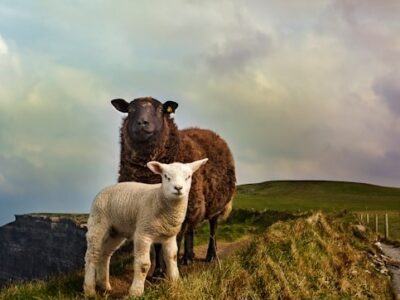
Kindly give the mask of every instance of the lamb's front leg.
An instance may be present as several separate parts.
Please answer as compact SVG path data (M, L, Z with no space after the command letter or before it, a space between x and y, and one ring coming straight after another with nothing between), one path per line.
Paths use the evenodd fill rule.
M130 288L129 293L130 296L141 296L144 291L144 286L146 277L151 265L150 256L150 248L152 243L152 239L138 235L134 239L134 277L133 282Z
M176 236L175 236L163 242L163 248L164 258L166 265L166 269L168 278L174 281L178 279L179 277L179 272L177 264L178 247L177 245Z

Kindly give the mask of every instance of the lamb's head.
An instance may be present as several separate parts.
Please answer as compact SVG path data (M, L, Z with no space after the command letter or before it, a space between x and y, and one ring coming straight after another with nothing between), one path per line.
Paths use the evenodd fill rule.
M147 165L149 169L153 172L162 176L162 185L163 193L166 198L171 200L178 199L187 198L190 190L192 178L192 174L208 161L208 157L204 159L195 161L191 163L178 163L164 164L154 161L148 162Z
M111 101L112 105L119 111L128 114L126 121L127 121L127 127L129 136L133 143L143 143L153 139L157 139L165 129L166 125L178 106L177 102L169 101L163 103L151 97L144 97L135 99L129 103L123 99L115 99Z

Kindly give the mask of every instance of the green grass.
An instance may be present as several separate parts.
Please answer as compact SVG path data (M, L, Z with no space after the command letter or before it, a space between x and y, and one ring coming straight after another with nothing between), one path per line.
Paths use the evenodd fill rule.
M236 210L227 222L246 224L253 227L254 237L236 253L222 260L221 264L199 265L185 272L181 280L176 283L163 282L146 287L144 299L311 299L315 299L390 298L389 277L380 274L370 263L367 254L375 251L370 245L374 236L370 230L364 238L354 236L350 226L359 222L353 214L327 215L319 213L312 215L295 215L287 213L268 211L260 212L256 211ZM53 278L46 282L42 281L12 285L0 291L0 299L82 299L82 272L70 275ZM126 278L125 270L130 267L132 260L123 254L112 261L111 273L127 280L131 280L131 275ZM270 226L265 230L256 225Z
M334 217L318 213L308 218L301 218L275 223L264 233L257 236L246 246L236 254L228 258L221 263L188 275L175 284L165 283L147 290L145 299L356 299L391 299L391 294L388 276L383 275L373 267L367 256L367 252L374 253L367 238L373 238L368 234L363 238L356 237L350 229L357 221L353 215L349 214Z
M278 221L282 221L296 218L301 214L296 214L285 212L266 210L259 211L242 209L233 209L228 219L218 225L217 236L218 240L222 241L231 242L237 240L245 235L254 234L259 234L274 223ZM195 245L207 244L209 236L209 229L208 222L205 222L195 230Z
M400 188L383 187L360 183L321 181L272 181L256 184L251 184L238 186L232 213L226 222L220 223L218 231L218 240L230 242L252 234L251 244L232 256L222 261L220 266L216 264L204 267L186 274L183 279L176 284L163 283L146 289L145 299L228 299L241 298L264 299L280 297L295 298L390 298L388 278L376 272L365 255L374 250L370 248L371 240L361 240L353 236L349 227L357 221L352 213L332 218L331 212L342 210L354 211L358 214L370 212L370 235L374 230L374 214L378 213L380 217L379 229L383 235L383 214L388 211L390 223L390 234L392 239L400 241ZM41 281L12 285L0 291L0 299L81 299L82 271L75 274L53 278L47 281ZM129 255L114 258L111 268L112 274L124 277L127 269L131 268L132 259ZM205 244L208 240L208 225L205 221L196 231L195 245ZM87 215L50 214L54 217L70 217L80 223L84 222ZM331 213L327 216L319 214L310 222L306 220L310 212L319 210Z
M347 182L325 181L270 181L262 183L242 185L238 186L236 196L234 200L234 207L247 209L251 208L259 210L265 209L269 209L281 211L308 211L313 210L334 211L347 209L352 211L373 210L400 211L400 188L383 187L369 184Z

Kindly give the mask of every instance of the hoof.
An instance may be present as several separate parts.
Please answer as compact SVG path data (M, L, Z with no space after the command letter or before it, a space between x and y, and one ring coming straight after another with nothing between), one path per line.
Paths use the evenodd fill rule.
M207 262L211 262L215 260L217 255L216 252L215 248L209 248L206 255L205 261Z
M192 264L193 262L193 258L187 257L183 256L185 257L182 257L181 262L182 265L186 265L187 266Z
M210 262L209 263L214 261L216 257L215 255L207 255L205 259L206 262Z
M130 288L129 292L129 296L132 297L138 297L142 296L144 291L143 292L143 288Z
M165 273L163 269L159 268L155 269L152 275L152 278L165 278Z
M97 285L99 288L100 289L105 292L110 292L112 289L111 285L109 284L111 283L102 284L104 283L98 283Z
M96 296L96 292L94 288L89 288L85 287L84 290L84 294L85 298L94 298Z

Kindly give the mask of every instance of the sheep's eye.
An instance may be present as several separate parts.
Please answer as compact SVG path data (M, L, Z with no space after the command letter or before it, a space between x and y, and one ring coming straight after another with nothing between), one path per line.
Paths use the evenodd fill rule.
M172 180L166 175L164 175L165 179L167 179L168 181Z
M190 174L186 179L187 180L189 180L191 178Z

